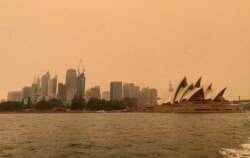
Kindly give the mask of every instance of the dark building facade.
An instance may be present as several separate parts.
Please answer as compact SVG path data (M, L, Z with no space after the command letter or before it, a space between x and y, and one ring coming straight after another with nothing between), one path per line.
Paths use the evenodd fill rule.
M58 83L58 90L57 97L63 101L66 101L66 85L62 83Z
M79 98L80 97L85 98L85 82L86 80L85 75L86 74L82 73L78 75L77 78L77 97Z
M110 85L110 100L122 100L122 83L121 81L117 81L115 82L111 82Z

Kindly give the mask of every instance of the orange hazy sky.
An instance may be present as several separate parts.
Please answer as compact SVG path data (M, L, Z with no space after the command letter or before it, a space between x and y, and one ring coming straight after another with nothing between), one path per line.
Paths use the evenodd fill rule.
M25 86L31 85L34 75L38 74L42 75L49 70L53 74L58 74L59 82L65 82L65 76L67 68L78 68L79 59L83 60L87 79L86 86L100 85L102 90L108 90L110 81L119 80L126 82L132 82L142 87L147 86L154 87L159 90L159 95L168 90L168 85L171 80L174 86L186 75L191 82L202 76L205 83L212 82L215 88L229 87L224 95L228 99L237 99L239 95L243 99L250 99L250 0L0 0L0 98L6 98L8 91L20 90Z

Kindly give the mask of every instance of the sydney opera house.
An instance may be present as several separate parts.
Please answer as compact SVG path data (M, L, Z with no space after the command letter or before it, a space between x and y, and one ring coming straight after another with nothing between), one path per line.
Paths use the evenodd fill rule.
M225 92L226 88L217 90L212 88L212 84L201 86L201 78L199 78L197 82L188 84L186 77L184 77L177 87L173 97L172 99L173 99L171 103L174 104L183 103L181 102L200 101L205 101L222 102L226 102L226 101L223 96L224 92Z
M151 110L161 112L241 112L242 108L237 105L232 104L223 97L224 91L225 93L226 88L220 89L214 89L212 85L213 84L203 85L201 83L201 78L199 78L196 82L190 83L189 84L186 77L184 77L179 84L173 94L171 99L160 106L153 107Z

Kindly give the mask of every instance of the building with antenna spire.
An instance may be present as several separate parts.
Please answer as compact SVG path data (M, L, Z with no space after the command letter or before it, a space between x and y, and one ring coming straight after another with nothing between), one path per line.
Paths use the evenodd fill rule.
M85 82L86 80L84 71L86 70L83 68L83 65L82 60L80 60L78 68L78 74L76 79L76 83L77 87L76 86L77 90L77 96L78 98L82 97L80 98L85 98Z
M80 97L84 98L85 96L85 79L86 81L85 75L86 74L82 73L78 75L77 78L77 97L80 98Z
M169 84L169 88L168 92L170 93L174 92L174 91L171 81Z

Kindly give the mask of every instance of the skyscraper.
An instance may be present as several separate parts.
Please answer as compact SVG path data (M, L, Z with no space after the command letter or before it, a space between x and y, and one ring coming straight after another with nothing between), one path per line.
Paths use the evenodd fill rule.
M144 104L146 105L150 105L150 88L148 87L144 87L146 88L142 88L142 91L144 95Z
M80 97L85 98L85 77L84 73L80 73L77 77L77 97L79 98Z
M101 99L100 86L95 86L91 88L86 91L86 93L85 97L86 101L87 101L92 98Z
M50 74L48 71L46 74L42 76L41 81L41 92L43 96L48 96L48 83L50 79Z
M135 98L135 87L133 83L127 83L123 84L123 98Z
M77 93L76 86L76 75L77 77L76 70L74 69L68 69L66 75L66 80L65 84L66 92L66 100L69 104L70 103Z
M114 81L116 82L111 82L110 87L110 99L113 100L122 100L122 82L120 81Z
M66 91L68 91L70 89L76 89L76 80L77 74L75 69L68 69L66 75L66 83L65 81L66 87Z
M92 97L92 90L91 89L87 89L86 91L85 98L85 99L88 103L89 99L93 98Z
M158 103L157 102L158 98L157 89L152 88L149 90L150 104L151 105L157 105Z
M107 101L111 100L110 99L110 91L104 91L102 94L102 99L106 100Z
M15 92L8 92L7 101L15 101L20 102L21 100L21 92L17 92L19 91Z
M140 93L140 87L139 86L135 86L135 98L137 98L138 100Z
M35 103L37 98L39 97L40 91L40 78L36 76L33 81L30 92L31 101L34 103Z
M144 104L145 105L155 105L159 104L157 102L158 98L157 89L146 87L144 89L143 87L141 92L139 101L140 105ZM140 100L143 98L144 98L144 101Z
M25 87L22 89L21 98L24 99L28 99L30 97L30 93L31 87Z
M30 94L31 100L33 103L36 102L36 98L39 96L40 88L38 84L34 83L33 83L30 90Z
M77 93L76 89L71 88L67 90L66 93L66 101L70 104L75 96L77 95Z
M95 87L91 88L93 92L93 97L98 99L102 99L101 98L100 86L93 86Z
M48 96L52 98L55 98L56 97L57 87L57 76L55 76L55 77L49 80L48 85Z
M145 94L143 92L139 92L138 99L138 106L144 106L145 104Z
M62 83L58 83L58 88L57 97L62 100L65 101L66 99L66 85Z

